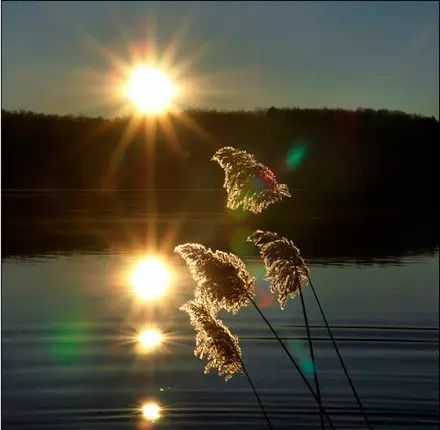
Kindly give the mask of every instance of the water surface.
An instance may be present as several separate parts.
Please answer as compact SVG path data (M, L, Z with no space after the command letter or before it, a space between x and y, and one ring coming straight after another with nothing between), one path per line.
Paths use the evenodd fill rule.
M125 254L104 253L98 254L44 255L31 258L8 258L3 262L2 391L4 428L137 428L139 421L137 408L144 399L155 398L164 408L164 417L153 426L159 428L264 428L264 422L245 378L239 375L226 383L215 374L203 375L203 363L193 356L194 338L186 316L176 308L192 294L192 283L182 263L176 259L169 260L175 274L171 294L156 305L141 306L130 293L125 277L134 262L133 256ZM421 255L402 259L399 263L382 261L364 265L342 260L321 259L309 265L328 318L333 326L347 365L376 428L437 428L438 398L438 255ZM225 321L240 338L246 363L276 428L318 428L316 408L304 385L256 312L248 308L235 317L225 316ZM317 349L317 364L325 405L332 414L337 428L361 428L355 404L313 302L310 291L306 288L305 296L313 326L312 333ZM259 303L306 372L310 369L300 307L297 300L290 303L283 313L267 293L267 284L259 281ZM164 349L141 357L127 340L137 326L147 321L154 322L171 336ZM256 275L261 271L259 260L248 257L247 262Z
M201 198L198 211L165 212L155 216L123 205L115 216L111 209L89 214L81 204L64 206L37 197L31 205L25 197L19 203L16 196L5 201L10 205L3 225L2 298L2 426L6 429L130 429L147 428L180 429L258 429L267 427L245 377L239 375L226 382L215 374L203 375L204 363L193 355L194 335L186 315L177 308L192 295L193 283L182 261L171 253L176 244L189 240L236 252L243 257L251 272L257 277L258 302L312 382L313 378L299 299L291 301L283 312L269 292L262 265L251 247L243 241L253 227L273 228L298 240L348 368L375 429L438 429L439 402L438 285L439 282L437 237L420 223L420 229L393 216L362 216L350 221L344 212L330 221L322 216L301 219L292 212L257 221L205 206ZM243 356L275 429L319 429L317 408L307 389L256 311L248 307L234 317L223 313L224 322L240 337ZM316 308L309 287L304 290L316 350L317 368L325 405L337 428L365 428ZM150 242L153 223L155 242L174 273L170 294L156 304L142 305L133 295L127 278L145 244ZM141 356L131 340L137 328L147 322L155 323L169 336L164 348ZM163 407L163 417L153 424L142 422L138 408L146 399L154 399ZM47 215L52 206L59 212Z

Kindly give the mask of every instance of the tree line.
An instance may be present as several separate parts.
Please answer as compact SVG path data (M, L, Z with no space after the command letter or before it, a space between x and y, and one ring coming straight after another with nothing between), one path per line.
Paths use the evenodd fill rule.
M304 203L325 207L384 208L437 208L437 173L439 123L437 119L391 111L364 109L359 110L279 108L273 108L251 111L223 111L191 110L161 119L154 130L151 120L131 129L132 118L122 117L114 119L48 115L24 111L2 111L2 189L117 190L144 190L153 187L159 190L178 190L181 199L198 189L219 189L223 181L223 172L209 160L213 153L222 146L232 146L249 151L276 172L281 182L285 183ZM154 172L148 171L154 164Z

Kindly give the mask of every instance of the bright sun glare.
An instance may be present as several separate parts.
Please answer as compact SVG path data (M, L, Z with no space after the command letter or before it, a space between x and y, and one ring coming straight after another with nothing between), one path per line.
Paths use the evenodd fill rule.
M158 420L161 416L161 409L159 405L155 402L151 401L153 402L147 402L143 404L141 410L142 410L142 414L144 419L150 421L154 421Z
M164 262L156 257L146 257L137 263L131 274L131 283L137 296L146 301L153 301L158 299L166 293L171 280L171 274L169 269Z
M155 328L145 328L138 332L136 339L139 347L142 352L148 352L156 348L162 343L163 339L163 335L161 331Z
M176 85L167 73L155 67L144 65L135 67L132 72L129 78L126 89L126 95L135 106L138 111L143 114L159 114L165 112L171 105L177 91Z

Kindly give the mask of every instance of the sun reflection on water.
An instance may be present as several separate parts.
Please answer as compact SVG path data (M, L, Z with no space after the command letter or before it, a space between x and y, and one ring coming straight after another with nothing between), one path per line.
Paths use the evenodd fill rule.
M157 349L164 341L164 336L162 332L158 328L152 327L145 327L138 332L135 339L137 344L137 348L139 352L143 353L147 353Z
M156 421L161 418L162 414L161 408L159 404L157 402L153 401L148 401L143 404L141 408L142 416L144 420L152 422Z
M132 270L130 278L130 282L136 295L141 299L145 301L156 301L165 295L171 282L171 272L167 265L160 259L154 256L148 256L139 261Z

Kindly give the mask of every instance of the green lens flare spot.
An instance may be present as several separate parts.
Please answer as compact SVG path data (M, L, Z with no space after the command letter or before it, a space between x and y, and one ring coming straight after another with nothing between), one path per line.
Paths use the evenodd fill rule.
M84 351L86 346L85 344L86 340L85 335L85 326L80 320L70 320L61 323L54 328L53 339L49 347L49 349L54 359L61 365L68 365L73 363L79 359Z
M260 281L264 280L266 275L266 271L263 263L250 263L248 266L249 273L259 281Z
M241 256L251 254L253 250L253 247L251 243L247 242L247 237L253 232L247 228L237 228L232 234L230 240L230 246L233 252Z
M301 364L304 372L309 375L313 375L315 371L315 368L313 363L312 360L308 359L306 360L304 360Z
M304 142L299 142L295 144L288 150L286 158L286 165L290 170L294 170L301 166L308 153L308 145Z

